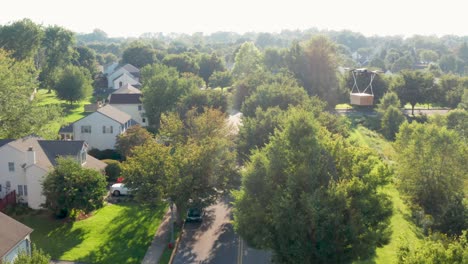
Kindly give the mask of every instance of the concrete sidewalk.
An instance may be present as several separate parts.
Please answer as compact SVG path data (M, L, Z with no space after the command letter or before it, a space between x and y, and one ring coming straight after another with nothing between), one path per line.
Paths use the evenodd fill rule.
M142 262L142 264L156 264L161 256L163 252L168 245L170 237L170 223L171 211L169 208L164 216L160 225L157 231L149 248L148 249Z

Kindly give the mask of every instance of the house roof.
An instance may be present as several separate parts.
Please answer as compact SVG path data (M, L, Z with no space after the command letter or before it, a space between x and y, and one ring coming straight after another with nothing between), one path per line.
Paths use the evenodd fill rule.
M141 104L141 94L111 94L109 97L109 104Z
M108 105L98 109L97 112L98 112L120 123L120 124L124 124L130 120L131 120L131 116L124 112L123 112L116 108L108 104Z
M140 90L129 84L126 84L124 85L112 93L113 94L142 94L141 90Z
M112 78L112 80L113 82L123 76L126 75L130 78L132 79L139 84L139 83L137 78L138 77L133 74L128 72L123 72L123 73L119 75L114 78Z
M73 133L73 123L69 124L60 128L59 133Z
M63 157L67 156L71 156L75 157L80 154L84 146L85 142L82 140L67 141L55 140L38 140L39 144L45 153L50 162L53 166L57 166L56 158L60 156Z
M133 74L137 77L139 77L140 71L139 69L134 66L130 64L126 64L121 67L122 68L123 68L132 74ZM135 75L136 74L138 75Z
M59 156L71 156L76 157L85 145L85 142L81 140L61 141L57 140L43 140L42 138L35 136L29 136L7 143L11 146L25 153L31 146L34 150L36 155L36 165L48 171L51 167L56 165L56 158ZM101 170L107 167L105 163L87 154L85 166L83 167L92 168L97 170Z
M12 141L14 141L14 139L0 139L0 147L1 147L6 144L7 144Z
M28 235L33 231L33 229L0 212L0 258L7 254L14 247Z

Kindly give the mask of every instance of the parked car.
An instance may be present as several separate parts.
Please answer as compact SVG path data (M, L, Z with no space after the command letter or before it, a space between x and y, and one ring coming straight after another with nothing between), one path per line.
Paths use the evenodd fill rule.
M126 185L122 183L114 183L110 188L110 193L114 196L126 195L130 194L130 192L128 188L124 186Z
M195 208L189 208L187 214L186 220L187 222L194 221L198 222L202 221L202 219L204 215L205 212L204 211L202 208L198 208L194 207Z

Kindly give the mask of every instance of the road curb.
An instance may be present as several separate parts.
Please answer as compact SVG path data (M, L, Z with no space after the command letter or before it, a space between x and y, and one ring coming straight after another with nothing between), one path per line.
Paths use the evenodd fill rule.
M182 226L178 237L177 238L175 242L174 248L171 254L171 255L170 259L168 263L171 264L173 263L175 255L179 246L180 242L180 240L184 232L185 220Z

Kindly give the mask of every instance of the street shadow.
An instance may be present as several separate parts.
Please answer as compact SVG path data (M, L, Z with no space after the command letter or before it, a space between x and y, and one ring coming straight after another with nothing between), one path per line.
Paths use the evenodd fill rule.
M233 225L229 223L225 223L215 232L220 234L215 242L208 258L200 263L209 264L207 263L214 264L233 263L237 263L238 239L234 235Z

